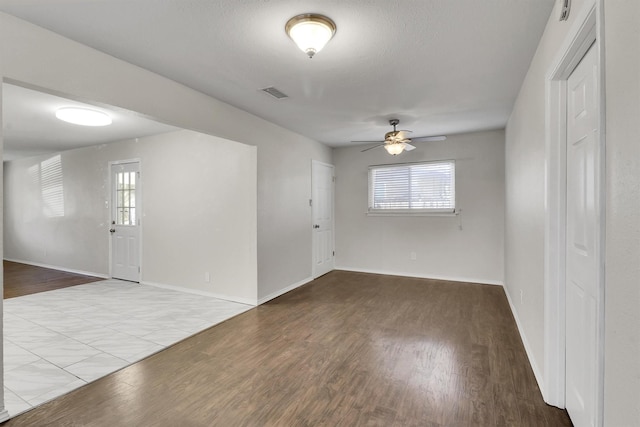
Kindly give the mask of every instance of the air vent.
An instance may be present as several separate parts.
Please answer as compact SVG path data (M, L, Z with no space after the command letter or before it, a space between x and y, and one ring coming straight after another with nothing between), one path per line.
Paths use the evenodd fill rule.
M276 88L274 87L267 87L260 90L262 91L277 99L284 99L289 97L285 94Z

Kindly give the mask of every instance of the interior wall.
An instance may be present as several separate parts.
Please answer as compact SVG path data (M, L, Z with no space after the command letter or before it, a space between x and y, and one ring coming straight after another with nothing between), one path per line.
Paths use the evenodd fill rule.
M6 14L0 13L0 42L2 61L0 73L4 79L28 85L80 101L120 107L177 127L193 130L258 147L257 161L258 175L258 295L261 300L274 296L291 287L311 279L311 213L308 201L311 196L311 159L331 163L331 149L322 144L292 132L168 79L85 46Z
M109 269L111 203L109 162L139 158L141 165L142 210L141 214L142 270L141 281L204 292L228 299L255 304L257 299L256 254L256 148L215 137L190 131L179 131L160 135L71 150L59 153L5 162L4 172L6 209L4 221L5 239L4 256L8 259L107 276ZM40 170L51 164L55 165L41 176ZM211 275L208 283L204 278L207 272Z
M3 387L0 387L0 422L8 418L4 403L4 368L3 360L1 360L0 367L0 380L3 386ZM2 263L0 263L0 288L4 296L4 272ZM4 330L3 313L4 311L3 304L0 304L0 331L5 331ZM3 193L0 197L0 218L4 217L3 209L4 203L4 196ZM2 155L4 150L3 133L0 130L0 155ZM3 250L4 227L0 231L0 254ZM4 339L0 339L0 354L4 355ZM3 125L2 103L0 101L0 125ZM3 188L4 179L1 173L0 176L0 188ZM0 99L2 99L3 84L0 84ZM0 70L2 67L2 57L0 54ZM0 336L4 336L3 332Z
M568 21L558 21L560 2L556 2L516 101L506 129L506 146L505 151L506 173L505 236L505 289L510 298L534 371L539 382L544 378L544 245L545 223L545 143L546 137L545 118L546 74L557 54L561 45L580 12L593 4L590 0L573 0Z
M498 130L447 136L447 141L416 143L416 150L392 157L382 147L361 153L362 146L333 149L336 172L336 268L401 275L498 284L503 283L504 177L504 131ZM387 216L367 216L368 196L368 166L450 159L456 160L456 204L462 213L457 216L423 216L409 217ZM413 251L417 259L410 259Z
M640 154L640 3L636 0L604 0L605 33L606 125L606 234L605 253L606 261L605 284L605 402L604 413L606 426L640 426Z

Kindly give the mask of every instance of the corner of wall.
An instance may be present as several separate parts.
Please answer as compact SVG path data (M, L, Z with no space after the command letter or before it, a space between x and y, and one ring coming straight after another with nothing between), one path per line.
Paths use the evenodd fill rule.
M304 279L295 283L263 297L260 297L257 301L257 305L261 305L284 294L304 285L314 280L311 276Z
M533 353L531 345L526 335L521 321L510 294L509 289L505 286L504 288L511 312L516 323L518 331L526 352L529 361L539 388L546 403L545 389L544 378L543 373L539 367Z

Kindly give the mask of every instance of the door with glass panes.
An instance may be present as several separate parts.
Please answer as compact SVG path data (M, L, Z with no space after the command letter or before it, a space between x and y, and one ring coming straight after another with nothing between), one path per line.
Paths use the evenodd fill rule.
M139 162L132 162L128 163L111 164L111 181L112 191L111 214L111 225L110 229L111 237L111 276L118 279L139 282L140 274L140 221L139 217L140 193L140 183Z

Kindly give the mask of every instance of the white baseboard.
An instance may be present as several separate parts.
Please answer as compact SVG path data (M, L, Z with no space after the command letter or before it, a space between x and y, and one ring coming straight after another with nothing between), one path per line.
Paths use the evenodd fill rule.
M281 289L262 298L258 299L258 305L261 305L286 293L314 280L313 277L308 277L285 288Z
M7 410L6 409L2 409L4 410L0 411L0 423L7 421L10 417L10 416Z
M546 403L545 393L545 389L543 379L544 378L533 356L533 352L526 336L523 328L516 311L514 305L507 288L504 286L505 293L512 313L514 318L522 341L530 364L542 395Z
M140 284L145 285L166 289L194 294L202 296L210 297L224 300L248 305L256 306L256 300L251 299L232 296L210 292L178 286L153 282L145 281L140 281Z
M62 271L70 273L78 274L108 279L110 277L106 274L99 273L81 270L71 269L59 266L46 264L23 260L14 259L8 258L4 258L5 261L13 262L51 269Z
M421 275L413 273L408 273L395 271L391 271L345 267L337 267L334 269L338 270L367 273L375 274L399 276L408 277L430 279L437 280L483 284L500 286L504 286L503 281L498 281L486 279L471 278L448 276L426 275Z

